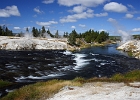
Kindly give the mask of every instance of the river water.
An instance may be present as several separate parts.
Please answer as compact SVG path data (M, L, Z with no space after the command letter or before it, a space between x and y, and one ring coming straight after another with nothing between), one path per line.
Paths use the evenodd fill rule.
M40 51L42 50L26 51L9 51L1 50L0 53L0 79L5 80L7 80L11 82L15 82L17 84L10 87L0 89L0 96L4 95L15 88L18 88L24 85L29 84L40 81L46 81L52 79L73 79L76 77L82 77L86 78L97 77L110 77L116 73L124 73L128 71L136 69L140 69L140 61L134 58L131 58L127 56L128 55L124 53L116 50L117 45L116 44L112 44L104 47L92 47L80 50L81 51L72 52L74 53L68 51L62 50L46 50Z

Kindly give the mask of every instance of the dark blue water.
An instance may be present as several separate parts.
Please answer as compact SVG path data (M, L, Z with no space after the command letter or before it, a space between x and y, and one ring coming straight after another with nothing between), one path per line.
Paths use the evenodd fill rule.
M0 51L0 79L11 81L16 83L16 86L9 87L1 89L0 88L0 93L1 97L3 95L12 89L17 88L26 84L29 84L34 82L50 80L51 79L73 79L76 77L82 77L86 78L97 77L110 77L116 73L124 73L128 71L136 69L140 69L140 61L134 58L131 58L127 56L128 55L124 53L116 50L117 44L112 44L114 45L110 45L103 47L93 47L80 50L81 51L71 52L62 50L58 50L32 51Z

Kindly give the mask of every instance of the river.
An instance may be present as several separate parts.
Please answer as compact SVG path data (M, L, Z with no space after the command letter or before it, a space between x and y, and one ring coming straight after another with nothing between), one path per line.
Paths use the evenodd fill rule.
M140 62L139 60L134 58L128 57L126 53L116 50L117 45L116 44L112 44L104 47L92 47L80 50L81 51L72 52L74 53L68 51L62 50L43 50L23 51L16 51L4 50L0 50L0 79L5 80L16 83L17 84L6 88L4 88L0 89L0 96L6 95L8 92L16 88L18 88L24 85L34 83L40 81L46 81L52 79L73 79L76 77L90 78L93 77L110 77L115 74L118 73L123 73L136 69L140 69Z

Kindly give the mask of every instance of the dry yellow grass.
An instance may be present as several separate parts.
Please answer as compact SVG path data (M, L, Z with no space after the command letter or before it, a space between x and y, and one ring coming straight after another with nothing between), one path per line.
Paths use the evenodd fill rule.
M83 86L84 83L98 82L97 83L96 85L102 87L101 81L102 82L124 82L127 84L125 85L132 86L128 83L136 81L140 81L140 70L134 70L136 71L132 71L127 73L123 75L124 74L117 74L110 78L93 78L86 80L83 78L79 78L81 77L76 78L73 80L53 80L45 82L38 82L38 83L26 86L23 87L10 93L6 96L1 99L2 100L43 100L51 97L55 94L59 92L63 87L67 86L71 87L69 86Z

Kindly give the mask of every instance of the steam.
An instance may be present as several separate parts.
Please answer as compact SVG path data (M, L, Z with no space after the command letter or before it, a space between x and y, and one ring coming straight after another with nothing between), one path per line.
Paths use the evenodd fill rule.
M121 43L124 43L128 41L132 40L132 37L129 32L126 31L122 29L122 26L120 25L119 24L115 19L111 18L109 18L108 21L114 26L115 30L115 32L121 36Z
M41 38L44 37L42 38L47 38L48 39L52 38L47 32L46 33L42 33L37 37ZM29 39L33 39L33 33L27 32L25 32L24 35L25 38Z
M45 35L42 37L48 38L48 39L52 38L47 32L43 34Z
M33 37L32 33L26 32L24 33L24 37L28 39L32 39Z
M132 40L132 36L127 32L122 30L118 30L118 32L121 36L121 42L124 43L128 41Z

